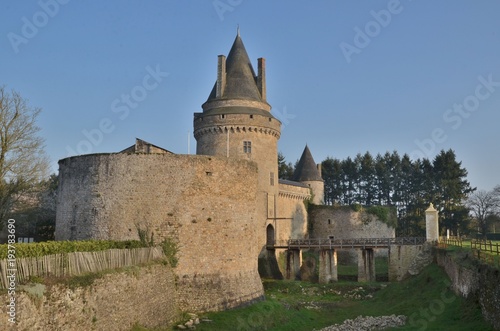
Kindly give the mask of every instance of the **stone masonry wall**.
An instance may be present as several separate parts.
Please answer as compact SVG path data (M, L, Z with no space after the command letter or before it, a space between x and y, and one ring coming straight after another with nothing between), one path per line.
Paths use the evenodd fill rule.
M331 235L338 239L363 238L395 238L395 229L380 221L373 215L368 214L364 212L356 212L347 207L318 206L314 206L310 212L309 219L311 229L310 238L327 238Z
M203 105L204 113L195 113L194 128L194 135L197 141L197 154L234 158L255 162L258 166L257 179L257 195L253 202L256 209L256 219L255 228L258 232L257 242L262 252L265 248L265 234L268 220L275 219L276 199L278 195L278 185L277 142L280 136L280 129L281 123L269 113L269 105L265 103L239 99L237 100L219 100L211 101ZM243 178L244 174L235 173L235 181ZM229 109L223 108L231 104L238 107ZM244 104L253 108L239 108ZM254 109L255 106L262 109ZM244 145L249 142L250 146Z
M409 269L412 264L420 253L422 252L423 246L421 245L391 245L389 251L389 258L388 275L389 281L401 281L409 276Z
M376 216L362 212L357 212L346 206L339 207L327 206L313 206L309 214L309 218L310 238L314 238L325 239L332 235L336 239L369 238L395 238L395 229L378 220ZM338 264L348 264L357 263L358 255L356 251L348 249L344 250L338 249ZM375 249L376 256L387 256L389 250L385 249Z
M275 224L276 240L299 239L305 238L307 235L307 212L304 200L310 197L310 189L306 187L288 185L280 183L279 188L280 193L277 200L276 217Z
M60 161L60 182L56 223L56 240L109 239L119 240L138 239L138 228L143 229L157 243L168 237L178 242L178 266L174 269L179 281L179 305L182 310L203 311L235 306L263 297L263 290L257 270L258 255L265 240L264 221L256 217L257 167L253 162L222 157L166 154L96 154L69 158Z
M44 286L39 284L27 291L16 291L16 325L7 321L7 305L1 305L0 312L0 330L32 331L39 330L65 331L70 330L130 330L135 323L151 328L171 324L179 318L179 313L175 283L175 277L170 267L160 264L131 269L127 271L108 274L102 278L94 280L93 285L73 288L63 285ZM2 302L8 302L7 293L0 296Z
M484 264L466 266L462 265L472 258L469 256L462 256L460 259L461 263L448 252L444 250L437 249L437 264L443 268L449 277L452 283L451 287L456 294L466 298L471 296L478 298L481 308L483 317L487 321L492 324L495 330L500 330L500 319L497 317L500 316L500 274L499 270L491 266Z

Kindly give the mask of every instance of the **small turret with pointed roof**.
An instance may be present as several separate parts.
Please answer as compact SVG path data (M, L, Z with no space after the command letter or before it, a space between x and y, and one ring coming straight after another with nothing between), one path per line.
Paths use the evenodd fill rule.
M304 181L323 181L323 180L315 162L311 153L307 145L306 145L298 164L294 173L293 180L301 182Z
M311 189L313 197L313 204L322 204L324 197L324 182L322 178L320 169L316 164L312 155L307 145L306 145L304 150L295 170L293 178L294 181L300 182L308 185Z

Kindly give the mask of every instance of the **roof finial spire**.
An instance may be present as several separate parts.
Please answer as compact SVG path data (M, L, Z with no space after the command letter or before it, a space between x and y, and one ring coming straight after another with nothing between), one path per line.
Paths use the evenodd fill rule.
M240 37L240 31L239 24L237 24L237 36Z

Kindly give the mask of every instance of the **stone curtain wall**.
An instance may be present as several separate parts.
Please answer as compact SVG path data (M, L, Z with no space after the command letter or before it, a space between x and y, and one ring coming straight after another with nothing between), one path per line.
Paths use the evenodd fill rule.
M170 267L160 264L145 267L132 269L124 272L108 274L99 279L94 280L93 284L88 286L72 288L62 285L55 285L45 288L40 285L28 291L16 291L16 324L12 325L7 319L7 305L1 305L0 312L0 330L16 330L20 331L49 330L59 331L70 330L130 330L135 323L151 328L173 323L179 318L179 312L175 287L175 277ZM7 293L0 296L2 302L8 302Z
M437 261L438 265L444 268L451 281L451 287L456 294L466 298L471 296L479 299L483 316L488 322L492 324L495 330L500 330L500 319L497 317L500 316L500 274L499 270L486 264L481 264L470 269L461 265L449 254L445 250L437 249Z
M380 221L373 215L368 214L364 212L356 212L347 207L315 206L310 211L309 218L311 226L310 238L327 238L331 235L338 239L363 238L395 238L395 229Z
M276 219L274 223L276 236L276 240L299 239L305 238L307 234L307 212L304 200L310 197L310 189L305 187L284 184L280 183L279 186L279 193L277 203Z
M315 205L309 212L309 220L310 238L326 239L330 236L334 236L334 239L376 238L395 238L395 229L378 220L376 216L363 212L358 212L354 211L348 206L337 207L324 205L320 206ZM358 255L355 250L344 250L338 249L338 264L348 264L357 263ZM388 250L386 249L375 249L376 256L388 256Z
M178 242L178 263L175 272L179 280L179 304L182 310L203 311L235 306L262 297L263 291L257 269L258 255L265 240L265 220L256 216L257 176L257 167L255 163L244 160L210 156L155 154L99 154L68 158L60 161L60 188L56 224L56 240L107 239L119 240L128 239L138 239L137 227L148 232L148 237L159 243L165 238L171 238Z

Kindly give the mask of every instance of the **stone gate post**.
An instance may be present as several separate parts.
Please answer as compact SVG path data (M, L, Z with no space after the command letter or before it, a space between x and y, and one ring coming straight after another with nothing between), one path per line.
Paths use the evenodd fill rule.
M426 215L426 240L429 241L434 242L438 242L439 240L439 229L438 216L438 212L434 207L432 203L431 203L428 209L425 211Z

